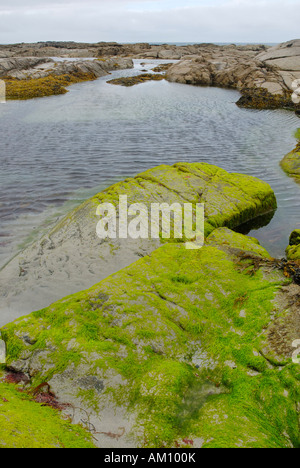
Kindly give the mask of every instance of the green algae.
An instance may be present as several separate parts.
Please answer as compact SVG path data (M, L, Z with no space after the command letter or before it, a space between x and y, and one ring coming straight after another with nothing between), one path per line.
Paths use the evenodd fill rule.
M205 236L209 235L215 228L225 226L231 229L259 216L276 210L277 206L276 199L273 191L269 185L256 178L240 174L230 174L216 166L203 163L178 163L173 166L162 165L139 174L134 178L115 184L94 197L79 209L93 212L97 203L112 202L117 208L120 195L127 195L129 204L139 202L149 207L151 203L162 200L168 204L177 203L190 203L194 204L201 203L205 204ZM77 211L71 214L71 222L75 219L79 212Z
M14 385L10 384L0 383L0 448L95 448L90 435L82 427L73 425L68 421L63 419L58 411L34 402L30 396L23 392L21 393Z
M287 154L283 159L280 164L283 170L289 175L299 182L300 176L300 142L299 142L294 150Z
M271 258L268 252L260 245L258 240L252 237L246 236L232 231L227 228L220 228L212 232L212 234L208 237L206 241L208 245L224 246L226 249L229 246L237 250L240 250L244 252L248 252L266 258Z
M300 140L300 128L298 128L295 133L294 136L297 140Z
M289 245L286 250L287 258L287 259L292 261L299 260L300 260L300 230L296 228L291 234L289 242Z
M173 447L187 438L204 447L299 447L298 415L295 402L299 401L300 381L299 366L295 366L287 356L281 370L264 357L268 339L267 329L273 317L285 314L274 300L279 288L287 281L282 274L272 275L260 269L249 275L247 270L238 266L248 262L238 255L242 252L268 259L268 254L253 239L222 229L216 231L208 238L206 246L196 251L189 251L179 244L166 244L152 254L87 290L64 299L43 310L8 325L1 330L7 345L8 364L12 367L30 374L34 385L72 371L74 384L80 375L96 376L104 381L104 391L100 394L90 390L82 392L78 389L77 396L101 413L101 408L108 397L137 417L132 431L139 445L146 447ZM30 346L22 339L26 334L34 344ZM32 362L32 357L38 355L40 364Z

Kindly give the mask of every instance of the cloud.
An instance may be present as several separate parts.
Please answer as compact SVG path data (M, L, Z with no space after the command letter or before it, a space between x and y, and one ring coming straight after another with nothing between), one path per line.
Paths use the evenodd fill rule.
M70 40L88 42L111 41L130 42L282 42L299 36L300 11L297 0L288 0L284 2L275 0L138 0L11 0L0 5L0 43L31 42L53 40Z

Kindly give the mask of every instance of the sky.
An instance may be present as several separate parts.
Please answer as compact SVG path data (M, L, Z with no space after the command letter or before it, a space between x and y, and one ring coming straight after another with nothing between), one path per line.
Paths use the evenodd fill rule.
M101 0L0 0L0 44L24 42L59 41L98 42L102 41L129 42L180 42L263 43L279 43L300 37L300 0Z

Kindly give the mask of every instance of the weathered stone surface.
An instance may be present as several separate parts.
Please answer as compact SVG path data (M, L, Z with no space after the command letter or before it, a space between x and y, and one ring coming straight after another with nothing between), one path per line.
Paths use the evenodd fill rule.
M178 46L166 44L158 45L151 45L147 43L126 44L122 44L114 42L86 43L64 42L53 42L43 42L28 44L0 45L0 57L24 57L28 56L45 57L97 57L120 56L133 56L137 58L158 58L160 54L164 57L176 57L180 58L185 55L197 54L198 55L204 50L218 49L225 51L231 50L242 51L254 55L259 52L267 50L268 46L260 45L236 46L237 45L221 46L217 46L213 44L197 44L185 46Z
M182 61L172 66L167 72L167 79L172 82L191 84L195 85L216 86L235 88L242 91L245 99L241 100L239 104L248 107L270 108L283 107L297 108L291 97L293 90L292 85L300 76L300 41L291 41L290 43L286 43L258 54L251 53L246 49L209 47L198 52L198 57L194 55L190 57L186 56ZM258 93L265 90L265 93Z
M261 62L250 57L246 54L237 54L236 52L227 56L223 54L217 54L199 57L191 60L186 60L173 65L167 72L167 79L172 82L176 82L199 85L206 85L236 88L241 90L246 87L252 87L265 88L271 93L281 94L285 88L285 84L283 79L278 70L272 69Z
M230 174L220 168L203 163L197 164L179 163L171 167L163 165L116 184L86 202L66 217L47 235L14 258L0 273L0 292L2 299L0 307L2 323L10 321L19 316L49 305L53 301L91 286L100 280L128 265L157 248L161 243L162 239L98 239L95 229L100 218L95 215L98 205L105 202L114 203L118 213L119 195L128 195L128 204L145 203L150 210L150 203L205 203L205 234L207 235L216 228L225 226L232 228L263 214L270 212L276 208L276 201L273 191L269 185L255 178L239 174Z
M64 299L49 307L4 327L2 333L8 347L8 366L31 377L31 383L47 381L62 401L71 403L83 413L87 412L101 447L185 447L191 440L194 447L216 448L285 448L299 446L299 409L300 387L299 365L292 364L293 341L300 336L299 309L291 304L297 300L300 289L275 268L267 253L256 241L223 228L212 232L202 250L189 251L181 244L166 244L150 255L85 291ZM23 336L31 336L36 344L30 345L24 341Z
M73 61L56 62L50 59L18 58L13 59L0 59L0 77L11 77L21 80L42 78L51 75L59 76L60 75L81 73L88 74L92 74L96 77L106 76L110 70L133 68L133 63L131 59L121 58L103 60Z
M10 76L10 74L19 71L23 71L25 77L27 70L31 70L38 67L41 69L44 67L51 67L55 64L50 58L44 59L31 57L29 58L23 57L21 58L11 58L7 59L7 58L0 59L0 77Z
M276 66L282 70L289 71L300 71L300 39L284 43L272 48L265 52L263 52L257 56L258 59L271 65Z

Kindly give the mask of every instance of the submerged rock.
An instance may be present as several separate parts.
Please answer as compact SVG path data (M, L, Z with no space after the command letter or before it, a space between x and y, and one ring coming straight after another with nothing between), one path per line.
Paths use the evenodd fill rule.
M56 395L63 401L79 409L74 417L76 422L86 411L99 447L182 447L186 446L214 448L229 447L285 448L299 446L299 410L300 382L299 365L292 363L293 343L300 335L299 309L291 306L300 289L275 268L267 252L255 240L222 228L213 232L202 249L190 251L180 244L165 244L150 255L104 280L89 290L76 294L4 327L1 331L8 348L8 366L15 371L26 373L31 379L31 385L47 381ZM29 345L23 336L30 336L35 344Z
M119 85L127 87L129 87L146 82L153 81L160 81L164 79L165 78L163 75L146 73L147 74L143 74L131 77L123 77L107 81L107 83L114 85Z
M225 226L232 229L252 219L276 209L276 201L274 193L269 185L253 177L240 174L230 174L224 170L212 165L201 163L179 163L172 166L162 165L112 186L92 198L72 212L54 227L51 232L16 256L0 273L0 293L2 297L0 308L2 325L24 314L47 306L55 300L88 287L153 251L167 240L159 238L139 239L101 239L97 237L96 228L100 218L95 214L100 203L113 203L119 213L119 197L126 194L129 205L136 203L144 203L150 212L151 203L178 203L205 204L205 235L207 236L216 228Z

